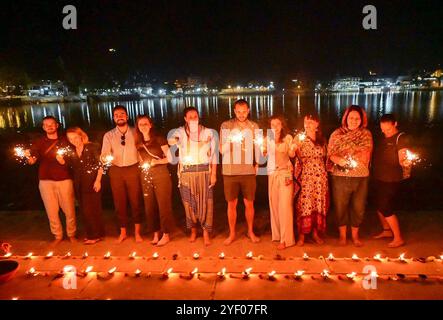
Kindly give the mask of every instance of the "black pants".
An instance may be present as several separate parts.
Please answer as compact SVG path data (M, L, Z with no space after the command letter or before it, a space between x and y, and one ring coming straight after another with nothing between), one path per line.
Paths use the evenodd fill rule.
M173 227L172 204L172 184L169 171L166 165L158 165L160 166L150 168L147 172L143 171L141 173L141 181L143 192L143 196L147 220L148 232L159 232L170 233Z
M79 208L85 224L86 238L89 239L95 239L99 238L104 237L104 226L102 218L102 207L101 192L83 192L79 191L78 196Z
M130 205L132 214L133 222L140 225L142 214L140 177L138 165L132 165L134 166L122 167L112 166L109 173L110 179L110 183L113 196L114 204L117 214L119 222L121 228L126 228L128 223L128 200Z

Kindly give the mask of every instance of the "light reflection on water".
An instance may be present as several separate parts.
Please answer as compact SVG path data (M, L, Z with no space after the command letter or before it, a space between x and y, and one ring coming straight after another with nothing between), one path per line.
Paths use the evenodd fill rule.
M338 124L345 107L353 103L366 107L370 121L374 122L384 113L395 113L401 121L422 125L438 122L443 119L443 91L415 92L413 90L400 93L368 93L364 94L352 93L317 94L307 95L270 95L219 97L189 97L148 99L137 101L109 102L102 102L94 104L82 103L65 103L39 104L16 107L0 107L0 129L16 129L30 131L39 128L42 118L48 115L54 115L59 119L63 127L77 125L85 128L104 129L112 127L112 108L118 104L126 105L130 119L134 119L136 115L144 113L150 115L159 126L165 129L173 128L182 122L182 110L188 106L195 106L199 111L206 125L217 129L222 121L235 115L232 109L234 101L241 97L245 99L251 104L251 118L265 123L266 119L274 114L284 113L290 126L294 125L298 118L307 112L318 112L324 124L331 125Z

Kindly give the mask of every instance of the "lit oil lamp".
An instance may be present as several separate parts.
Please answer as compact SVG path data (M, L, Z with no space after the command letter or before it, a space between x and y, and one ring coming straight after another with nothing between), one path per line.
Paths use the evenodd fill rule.
M224 251L223 253L222 251L219 255L219 259L224 259L225 257Z
M27 254L24 258L25 259L31 259L33 255L33 253L31 252Z
M129 259L131 259L132 260L136 258L136 252L135 251L133 252L129 255Z
M83 260L84 259L88 258L89 254L88 256L88 252L85 252L82 256Z
M88 266L85 270L84 272L87 273L91 272L93 270L93 266Z
M26 273L27 275L36 276L37 274L36 269L33 267L31 267Z
M399 261L403 263L407 263L407 261L405 257L405 253L401 253L398 259L398 261Z
M252 259L253 258L253 254L252 251L250 251L246 254L246 258L248 259Z
M305 271L303 270L299 270L295 272L294 275L295 279L300 280L301 280L303 275L304 275Z
M110 275L112 275L116 272L117 268L118 267L114 267L110 269L109 268L108 273Z
M109 259L111 256L111 252L109 251L104 255L104 259Z
M47 259L54 257L53 256L53 251L51 251L44 257Z
M351 258L353 261L360 261L360 259L357 254L353 254Z
M194 253L193 256L194 259L197 260L201 257L200 256L198 253Z
M136 277L140 277L140 276L142 272L140 269L138 269L134 272L134 276Z
M325 280L330 278L330 275L329 270L325 269L321 272L321 273L320 275L324 278L322 279L326 279Z
M277 280L276 279L275 274L276 276L276 272L277 271L273 270L267 274L268 280L273 281Z
M350 280L355 280L355 278L357 274L356 272L353 272L346 274L346 277Z
M224 279L225 278L226 268L224 268L226 267L222 268L222 270L217 273L217 277L220 279Z
M309 257L307 253L304 253L303 256L303 260L307 261L308 259L309 261Z
M252 267L248 267L250 268L245 269L242 274L242 278L244 279L248 279L250 276L251 270L252 272Z
M331 252L327 258L329 261L335 261L335 257L334 256Z
M67 259L71 257L72 256L71 252L67 252L63 258L63 259Z
M8 258L12 256L12 253L9 252L7 253L2 257L7 258Z
M153 252L152 258L154 259L158 259L159 257L159 255L156 251L154 254Z
M373 258L373 260L381 262L382 260L382 258L380 254L376 254Z
M168 279L170 274L172 273L173 269L172 267L170 268L166 271L162 273L162 278L164 279Z

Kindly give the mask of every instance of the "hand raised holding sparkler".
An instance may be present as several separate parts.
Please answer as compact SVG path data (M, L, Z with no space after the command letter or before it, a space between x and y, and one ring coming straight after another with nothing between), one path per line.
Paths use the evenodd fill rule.
M66 162L64 158L65 155L67 154L68 150L67 148L59 148L56 152L56 160L62 165L64 165Z

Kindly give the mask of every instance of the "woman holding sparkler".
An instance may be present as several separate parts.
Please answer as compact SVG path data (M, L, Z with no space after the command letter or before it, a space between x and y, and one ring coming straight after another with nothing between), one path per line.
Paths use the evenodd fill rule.
M279 241L278 249L281 250L294 245L295 241L293 227L293 196L294 188L292 174L292 165L290 158L294 158L295 154L292 135L287 134L288 131L285 119L280 116L272 116L269 121L272 132L272 136L266 139L265 154L272 155L268 160L268 189L270 213L271 221L272 241Z
M325 165L326 155L326 141L322 134L320 127L320 119L315 115L306 115L304 118L304 126L305 132L297 135L294 140L297 152L294 175L299 183L300 191L296 198L297 227L299 235L298 246L303 246L306 235L312 233L313 240L318 244L323 244L324 242L319 235L319 233L324 233L326 228L326 217L329 207L329 195L327 174Z
M404 132L399 132L397 126L397 122L393 114L384 114L380 120L380 127L384 137L376 145L374 156L374 174L376 189L376 204L378 216L383 227L383 231L374 237L375 239L388 238L394 238L387 246L393 248L399 247L403 245L404 241L401 235L398 219L394 212L397 206L398 201L397 197L403 181L409 177L409 171L412 165L413 158L407 156L412 153L408 150L409 146L409 140L407 136Z
M86 133L81 128L75 127L67 129L66 133L68 140L72 145L75 152L70 152L69 157L74 175L74 187L80 210L85 222L86 237L84 241L85 246L97 243L104 235L104 225L102 219L101 181L103 173L103 169L100 163L100 146L95 143L91 143Z
M170 232L173 227L172 204L172 183L170 174L167 165L171 158L167 140L154 132L154 125L152 119L146 115L139 115L136 120L136 137L135 141L139 156L141 171L141 181L143 192L143 196L148 228L149 232L155 232L151 244L162 246L166 244L170 241ZM160 238L161 232L163 236Z
M212 130L205 127L199 123L199 119L198 110L194 107L187 107L184 111L184 115L185 125L175 130L169 140L170 145L178 144L179 152L179 160L178 173L180 193L186 214L186 227L191 230L190 242L195 242L197 235L197 226L200 225L203 231L203 239L206 246L210 245L210 234L213 229L213 191L216 181L216 171L218 159L218 154L216 138L217 134Z
M339 245L346 245L347 230L347 226L350 222L352 234L352 239L355 246L361 246L363 245L359 238L359 227L363 219L366 203L368 188L369 170L369 166L373 145L372 135L368 129L366 129L367 123L366 113L362 107L352 105L346 109L342 118L342 125L331 134L328 146L328 158L327 169L331 172L332 180L332 195L340 236Z

